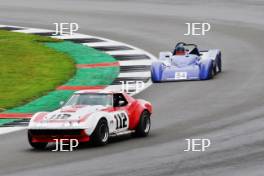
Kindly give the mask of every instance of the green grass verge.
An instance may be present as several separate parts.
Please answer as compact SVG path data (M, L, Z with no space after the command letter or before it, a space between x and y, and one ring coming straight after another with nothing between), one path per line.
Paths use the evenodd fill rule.
M51 92L46 95L39 98L33 101L22 106L17 107L6 111L4 112L11 113L33 113L41 111L51 111L60 107L60 101L64 101L70 97L73 93L75 91L61 90L57 90Z
M65 82L74 75L75 68L73 60L66 54L55 50L42 43L45 42L51 42L55 44L61 43L60 41L46 37L43 37L34 35L11 32L0 30L0 81L1 79L0 88L0 111L27 103L37 98L46 94Z
M58 43L47 43L46 45L54 49L59 52L62 52L69 55L74 61L77 64L83 63L84 64L89 64L107 62L117 62L114 58L102 52L100 52L92 48L78 44L70 42L62 42ZM118 76L119 72L119 67L100 67L94 68L77 69L75 76L73 77L66 83L63 85L74 86L93 86L104 85L106 86L112 83L113 80ZM18 107L6 111L4 112L11 113L33 113L41 111L51 111L55 109L59 108L59 102L67 99L71 96L74 91L60 90L55 91L51 92L46 95L35 100L22 106Z
M97 67L99 68L80 69L78 69L75 76L64 85L70 86L79 85L96 86L107 85L111 84L113 80L117 77L118 69L117 67Z

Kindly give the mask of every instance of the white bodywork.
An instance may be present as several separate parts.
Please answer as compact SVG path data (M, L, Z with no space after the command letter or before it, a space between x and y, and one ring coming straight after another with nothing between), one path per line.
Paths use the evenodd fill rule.
M211 50L204 51L200 51L201 56L200 57L201 60L208 59L215 60L220 51L219 49L209 49ZM164 65L169 66L171 65L171 60L172 60L174 56L173 55L170 51L164 51L159 53L159 61L161 61Z
M45 112L40 112L35 114L30 121L28 129L46 129L44 130L51 129L84 129L87 135L91 135L95 129L100 119L104 118L107 120L110 134L114 134L128 130L129 120L127 112L123 110L117 111L108 112L106 107L99 105L94 106L66 106L59 109L55 111L49 113ZM39 117L43 120L38 120Z
M215 60L220 51L219 49L211 49L207 51L200 51L201 55L200 57L203 59L208 59Z

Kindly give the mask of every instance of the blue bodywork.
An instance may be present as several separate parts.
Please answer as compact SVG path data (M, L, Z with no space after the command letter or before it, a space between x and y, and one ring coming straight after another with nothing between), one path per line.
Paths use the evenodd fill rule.
M198 54L190 54L191 52L187 53L183 55L174 55L167 52L167 56L160 57L158 61L152 63L151 70L152 82L172 81L193 80L207 80L212 78L215 73L216 75L216 70L221 71L221 66L218 64L221 64L221 54L219 50L210 50L208 51L204 51Z

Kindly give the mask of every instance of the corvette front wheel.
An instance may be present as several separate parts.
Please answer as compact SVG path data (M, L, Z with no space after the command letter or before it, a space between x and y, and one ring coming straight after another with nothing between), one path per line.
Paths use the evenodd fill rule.
M148 111L143 111L143 113L141 114L139 123L135 133L137 135L135 136L143 137L147 136L149 133L151 125L150 114Z
M101 119L98 123L91 137L92 143L97 146L102 146L107 144L108 143L109 135L109 130L107 122L105 119Z
M48 143L44 142L41 143L39 142L34 143L36 142L32 142L32 136L28 131L28 141L31 146L35 149L40 150L44 150L47 146Z

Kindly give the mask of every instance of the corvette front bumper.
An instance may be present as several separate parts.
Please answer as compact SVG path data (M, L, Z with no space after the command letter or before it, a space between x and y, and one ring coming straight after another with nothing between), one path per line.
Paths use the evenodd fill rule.
M66 139L66 140L75 139L79 141L80 142L87 142L91 139L90 138L86 133L84 129L68 129L64 130L44 129L31 129L33 130L28 130L31 142L35 143L44 142L55 142L55 140Z

